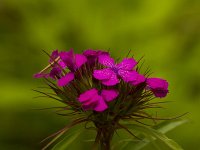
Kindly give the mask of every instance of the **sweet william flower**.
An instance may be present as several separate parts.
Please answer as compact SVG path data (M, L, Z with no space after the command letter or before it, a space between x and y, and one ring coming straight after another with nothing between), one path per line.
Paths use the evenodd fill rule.
M50 57L49 62L49 63L53 63L54 61L60 57L60 52L58 50L54 50L56 51L53 51ZM53 66L62 67L60 68L65 68L66 66L64 62L63 63L62 59L59 59L58 62L58 64L54 63Z
M47 70L44 70L38 73L34 74L34 78L47 78L51 77L53 79L60 78L61 72L62 74L62 68L63 70L66 66L64 62L60 59L59 58L59 54L58 50L54 50L51 54L49 61L51 70L50 73L45 73L43 72Z
M117 84L120 82L118 77L120 77L126 82L130 82L134 85L138 85L140 83L145 81L145 78L141 75L140 75L134 70L132 69L136 66L137 62L132 58L124 58L121 63L115 64L113 57L112 59L109 55L100 55L98 61L99 59L99 63L107 67L108 68L106 68L99 70L94 70L93 76L97 79L102 81L102 84L109 86L112 86Z
M64 63L69 69L70 71L74 72L84 64L87 60L87 58L82 54L74 54L74 52L72 48L71 50L70 50L66 52L64 51L60 52L59 56L60 56L61 59Z
M87 49L89 50L85 50L83 53L84 56L86 56L88 61L90 65L94 65L95 62L100 55L109 55L109 53L101 50L97 50Z
M73 50L71 49L70 51L66 52L60 52L60 54L59 54L61 59L68 68L71 71L67 73L66 72L65 76L61 77L58 81L58 86L64 86L68 84L68 83L74 79L74 72L79 68L85 63L86 63L87 59L84 55L80 54L74 54Z
M153 92L156 97L158 97L162 98L166 96L168 92L168 82L166 80L158 78L148 78L147 81L147 88Z
M94 110L98 112L102 112L108 108L108 106L106 102L109 102L114 100L119 94L117 91L112 89L108 90L104 89L100 92L98 92L98 90L94 88L92 89L91 89L81 94L78 99L82 104L83 109L86 110Z

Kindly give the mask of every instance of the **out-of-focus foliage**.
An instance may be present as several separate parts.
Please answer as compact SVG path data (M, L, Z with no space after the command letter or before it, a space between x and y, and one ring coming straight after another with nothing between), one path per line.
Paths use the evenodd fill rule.
M36 0L32 1L24 0L0 0L0 57L0 117L1 121L0 126L0 149L8 150L15 149L26 150L37 149L41 146L39 143L43 138L61 128L68 122L66 118L55 115L52 110L42 111L36 111L31 108L42 108L52 106L59 106L59 104L47 99L33 99L37 94L31 91L31 89L39 86L43 83L32 78L32 74L38 71L46 64L48 57L42 53L42 50L50 51L55 49L66 50L73 47L77 53L87 48L102 49L110 49L111 53L116 57L124 56L131 49L136 58L145 55L146 64L152 68L154 75L168 79L170 86L170 95L162 101L174 101L164 106L168 109L160 110L156 110L163 116L169 116L189 112L189 114L185 117L190 119L192 123L181 126L167 135L176 141L185 149L195 149L200 146L199 140L200 140L199 128L200 124L199 116L200 110L200 71L199 67L200 61L200 0L169 0L165 1L153 0L113 0L107 1L103 0L99 1L93 0ZM83 141L76 147L88 149L87 145Z

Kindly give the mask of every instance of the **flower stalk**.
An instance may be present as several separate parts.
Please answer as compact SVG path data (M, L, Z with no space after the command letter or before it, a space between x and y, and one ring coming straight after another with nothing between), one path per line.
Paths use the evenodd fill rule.
M110 150L111 148L111 142L114 132L112 128L103 128L101 131L100 144L101 150Z
M110 150L111 148L111 143L114 133L116 129L116 123L114 122L109 123L111 122L108 123L110 124L102 124L96 123L95 125L97 129L96 142L100 143L99 144L99 146L100 150Z

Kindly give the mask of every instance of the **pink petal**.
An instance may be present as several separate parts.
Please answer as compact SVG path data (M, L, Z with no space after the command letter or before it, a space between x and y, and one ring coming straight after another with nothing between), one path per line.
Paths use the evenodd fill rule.
M35 78L48 78L49 76L49 74L39 73L37 73L32 76Z
M61 68L65 69L66 67L66 65L61 59L58 63Z
M104 101L102 96L99 96L99 100L97 105L96 106L95 108L94 106L94 110L98 112L102 112L108 108L107 104L104 102L106 101Z
M61 60L64 64L60 64L63 65L65 64L71 71L73 71L75 70L75 56L72 48L71 50L66 52L67 51L60 52L60 55L59 53Z
M83 53L83 55L84 55L88 57L88 56L95 57L101 55L105 55L103 54L108 55L109 55L109 53L105 51L100 50L96 50L88 49L89 50L85 50Z
M113 86L119 83L120 82L118 78L117 79L117 75L113 72L110 78L106 80L102 80L102 84L106 85L107 86Z
M75 54L75 59L76 67L79 68L87 61L87 59L84 55L80 54Z
M118 71L118 73L122 78L125 82L127 82L135 80L135 79L138 74L137 72L133 70L134 71L129 71L121 69Z
M112 90L102 90L101 95L104 99L105 101L109 102L115 99L119 94L117 90L116 90L110 89Z
M59 54L58 50L54 50L51 55L50 58L49 62L51 63L52 62L59 56Z
M154 95L157 97L161 98L166 97L166 95L170 92L167 90L162 90L164 89L160 90L153 90Z
M97 95L98 95L98 90L94 88L92 89L91 89L81 94L78 99L81 103L85 102Z
M64 51L60 52L59 56L60 56L62 61L64 61L67 65L69 61L71 62L74 58L74 54L73 49L70 49L70 51Z
M168 90L168 82L166 80L158 78L148 78L147 81L147 88L148 88L153 92L156 97L160 97L161 98L166 96L169 91Z
M70 72L63 77L58 80L58 86L62 86L61 87L66 85L71 81L74 79L74 73Z
M158 78L148 78L147 81L148 86L153 89L159 88L168 89L168 82L166 80Z
M88 56L97 56L97 52L98 53L96 50L88 49L87 51L86 49L83 53L83 55Z
M99 102L100 97L97 93L97 95L93 95L93 97L84 102L83 102L82 106L84 110L87 110L92 109L92 110L96 107Z
M131 82L132 85L136 86L140 84L141 83L145 82L146 79L143 75L137 74L135 79L132 81Z
M120 69L127 70L131 70L136 66L137 62L132 58L126 58L124 59L123 59L121 63L117 64L117 68Z
M94 78L98 79L99 80L111 79L110 78L113 73L114 73L111 69L107 68L106 69L98 70L94 70L93 74Z
M105 66L109 67L113 67L115 64L114 59L112 58L108 55L107 55L103 54L105 55L100 55L98 58L99 63Z
M87 104L83 103L85 104L82 104L82 108L86 111L89 110L93 110L93 109L98 103L98 101L94 102L91 102Z
M86 100L86 101L80 103L84 103L82 104L86 106L90 105L97 104L99 100L99 95L93 95L93 97L89 97L91 98Z

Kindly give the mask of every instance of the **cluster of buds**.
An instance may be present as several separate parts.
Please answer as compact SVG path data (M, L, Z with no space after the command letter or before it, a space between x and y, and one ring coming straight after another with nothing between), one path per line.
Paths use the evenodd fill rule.
M101 142L108 142L115 130L120 127L120 120L127 119L132 119L136 121L140 119L150 118L148 114L144 111L148 108L152 108L156 107L156 103L150 103L151 100L156 97L162 98L166 96L168 92L168 83L166 80L158 78L153 78L149 77L148 71L141 73L138 63L133 57L129 58L123 58L120 62L119 60L115 61L107 51L95 50L86 50L81 54L75 54L73 50L65 51L54 50L50 56L49 65L33 76L36 78L44 78L57 97L57 99L67 105L65 107L77 114L84 114L86 118L82 118L83 121L91 121L97 129L98 133L102 140ZM109 148L109 143L106 144ZM108 132L112 132L109 135Z

